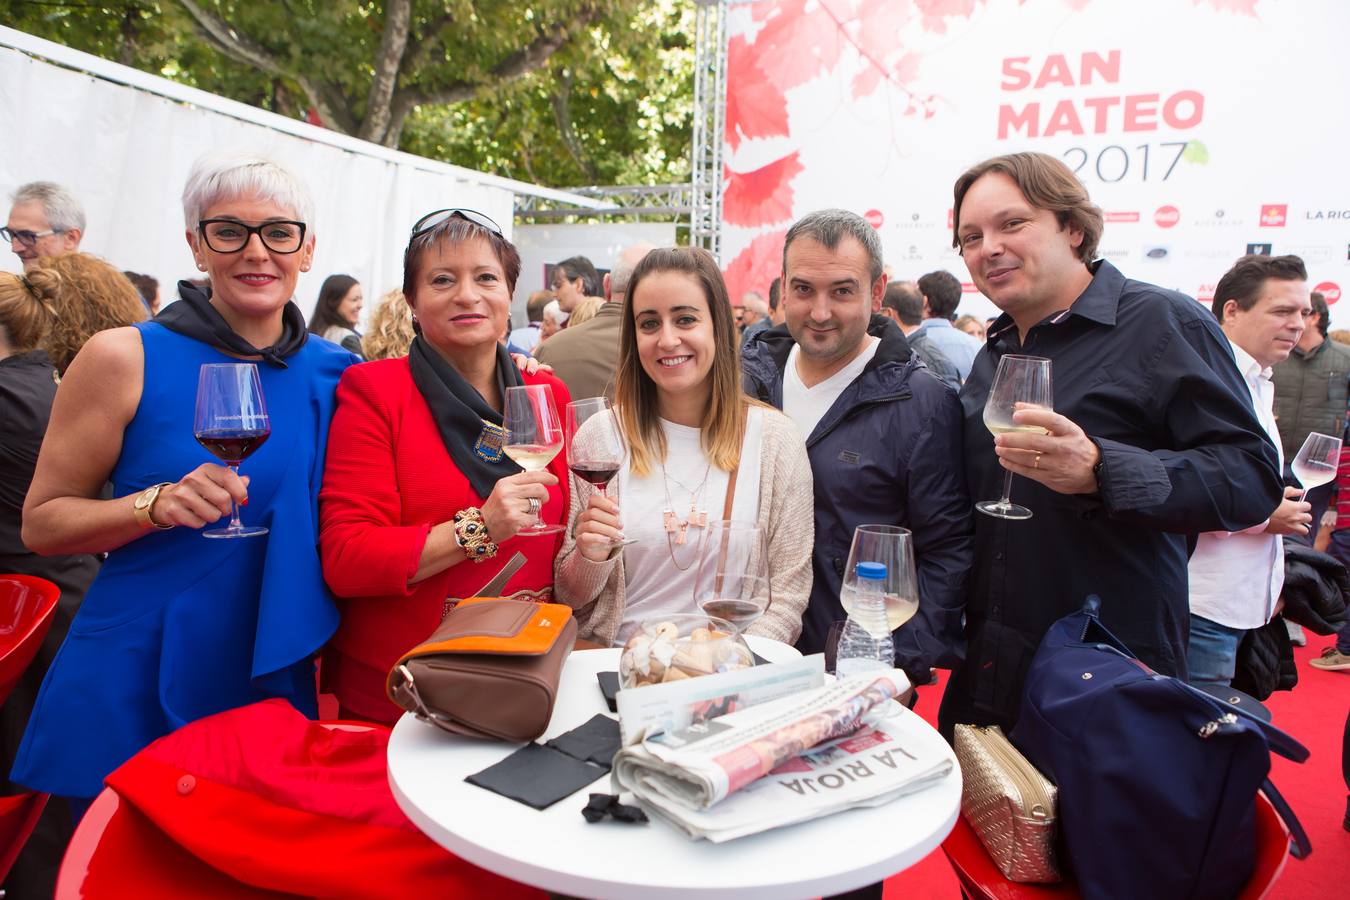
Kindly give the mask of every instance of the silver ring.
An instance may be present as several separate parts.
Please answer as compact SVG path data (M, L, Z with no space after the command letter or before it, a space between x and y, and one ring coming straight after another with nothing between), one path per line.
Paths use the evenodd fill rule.
M528 514L536 516L538 515L542 507L542 502L537 498L531 496L528 500L528 506L527 510Z

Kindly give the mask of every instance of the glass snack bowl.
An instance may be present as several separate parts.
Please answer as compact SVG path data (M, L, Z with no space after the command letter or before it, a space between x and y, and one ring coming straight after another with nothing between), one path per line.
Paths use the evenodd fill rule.
M753 654L744 639L728 621L703 614L672 614L643 621L625 643L619 663L620 684L625 689L747 668L754 664Z

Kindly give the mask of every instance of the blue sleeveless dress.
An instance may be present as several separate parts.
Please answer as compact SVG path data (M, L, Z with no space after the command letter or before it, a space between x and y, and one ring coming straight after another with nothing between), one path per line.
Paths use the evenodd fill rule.
M282 369L259 362L258 366L272 430L269 438L240 468L250 479L248 505L241 509L243 522L268 526L267 536L214 541L189 528L150 532L111 553L94 581L42 686L10 777L16 782L54 795L89 798L100 792L104 777L154 740L200 717L272 697L283 697L311 718L317 716L314 656L335 630L339 616L323 582L318 551L318 501L326 443L340 374L357 358L335 345L311 336ZM203 364L237 362L205 344L149 322L138 324L144 349L144 385L139 406L125 432L121 455L112 473L113 496L123 497L160 482L174 482L213 457L194 440L193 424L199 367Z

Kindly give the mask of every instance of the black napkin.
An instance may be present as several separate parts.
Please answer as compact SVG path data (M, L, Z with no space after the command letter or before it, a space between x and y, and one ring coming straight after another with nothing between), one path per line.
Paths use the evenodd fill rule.
M603 671L596 674L600 688L610 712L617 712L617 694L620 689L618 671Z
M603 767L607 772L610 768L613 758L621 746L619 726L617 721L601 714L597 714L583 725L546 742L547 746L578 760L584 761Z
M539 810L545 809L605 775L607 769L571 757L553 748L531 743L521 748L496 764L466 777L465 781Z

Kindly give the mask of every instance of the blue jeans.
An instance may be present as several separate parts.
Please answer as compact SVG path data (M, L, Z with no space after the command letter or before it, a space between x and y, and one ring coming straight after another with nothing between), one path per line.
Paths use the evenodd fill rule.
M1190 631L1187 652L1187 665L1190 683L1211 683L1230 685L1235 673L1237 649L1247 630L1232 628L1193 614L1190 618Z

